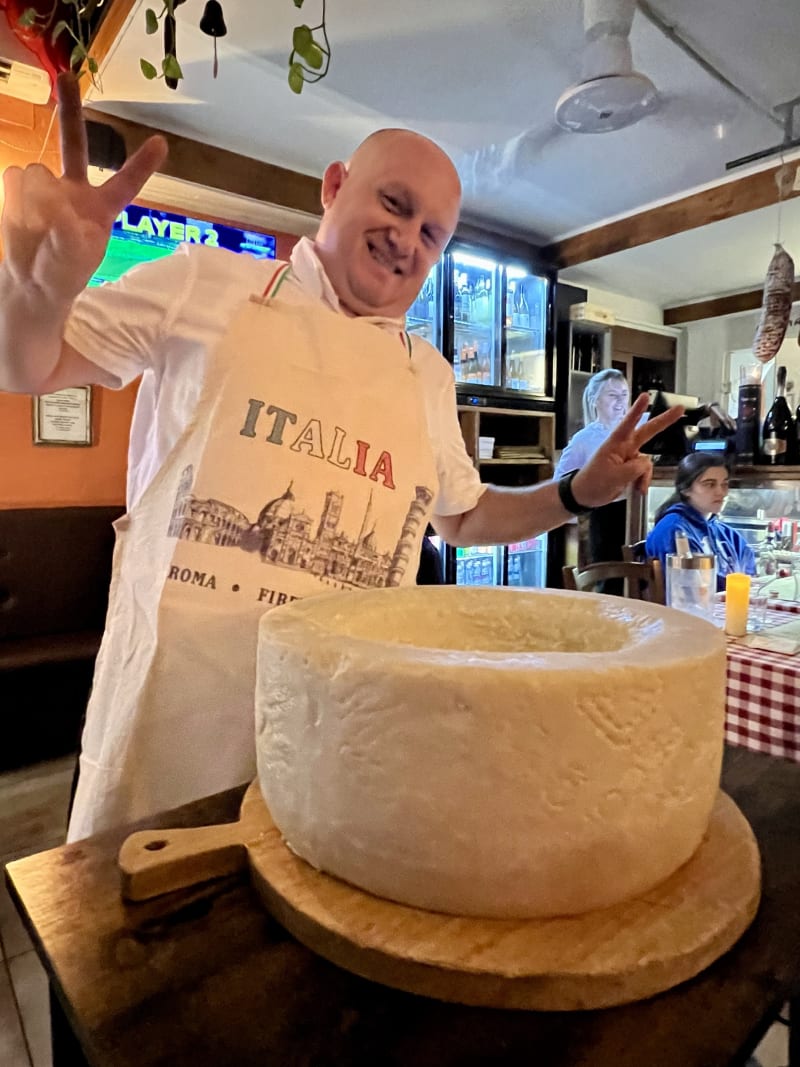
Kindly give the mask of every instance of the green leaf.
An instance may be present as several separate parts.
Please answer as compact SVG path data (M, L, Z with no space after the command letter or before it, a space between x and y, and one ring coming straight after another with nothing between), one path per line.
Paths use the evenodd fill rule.
M68 23L64 20L59 20L54 27L51 34L51 43L54 43L60 34L66 29L68 29Z
M158 31L159 25L158 17L153 9L149 8L145 12L146 32L149 35L155 34Z
M152 80L156 78L158 73L154 65L153 65L144 59L140 59L140 68L143 75L147 80Z
M297 9L302 8L304 0L294 0L294 5Z
M313 70L318 70L322 67L324 59L324 55L321 49L313 40L312 43L303 55L306 62Z
M91 75L96 75L99 69L98 64L95 58L90 56L87 62L89 71Z
M306 53L313 42L313 37L310 28L306 25L296 26L293 32L292 43L293 49L305 58Z
M162 64L162 70L165 77L173 78L179 80L183 78L183 74L179 62L174 54L167 54L164 58Z
M302 68L299 63L294 62L290 64L288 76L288 81L290 89L295 93L299 95L302 91L304 80Z
M37 20L37 11L33 8L27 8L22 13L17 21L18 25L23 28L29 28L35 25Z
M79 43L74 46L70 55L69 64L71 68L77 67L79 65L83 62L87 55L86 49L82 43Z

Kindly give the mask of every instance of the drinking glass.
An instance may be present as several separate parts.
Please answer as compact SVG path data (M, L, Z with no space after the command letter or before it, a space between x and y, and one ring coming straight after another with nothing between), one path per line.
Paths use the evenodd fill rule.
M748 623L747 628L749 632L758 632L764 629L766 622L766 614L768 603L768 595L767 588L772 582L772 576L757 576L751 577L750 592L748 606Z

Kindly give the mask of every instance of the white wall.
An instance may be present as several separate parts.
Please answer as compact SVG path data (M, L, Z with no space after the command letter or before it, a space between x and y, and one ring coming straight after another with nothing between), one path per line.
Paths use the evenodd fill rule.
M699 396L704 401L721 400L727 357L730 352L751 348L760 315L758 310L739 315L704 320L688 324L684 328L685 338L678 376L687 394ZM783 343L775 359L775 365L787 365L787 379L794 382L794 405L800 398L800 347L797 342L798 326L790 325ZM797 317L800 305L795 305L792 311L792 321Z
M582 283L587 290L587 301L613 312L617 319L643 329L651 328L655 331L676 335L676 392L698 397L701 401L722 400L727 357L730 352L751 347L760 314L758 310L736 315L698 321L677 329L664 328L662 307L654 303ZM794 383L793 397L789 397L794 407L800 400L800 346L797 341L798 327L791 324L774 364L787 365L787 380ZM800 315L800 302L792 308L792 322ZM570 284L581 285L580 279L571 279Z
M685 345L683 390L687 394L696 396L705 402L720 399L720 388L725 357L731 349L728 342L728 332L729 320L725 318L714 318L691 323L684 327Z
M618 319L644 326L649 324L663 329L663 315L660 306L654 303L612 292L592 286L583 286L588 289L587 302L591 304L595 304L614 313Z

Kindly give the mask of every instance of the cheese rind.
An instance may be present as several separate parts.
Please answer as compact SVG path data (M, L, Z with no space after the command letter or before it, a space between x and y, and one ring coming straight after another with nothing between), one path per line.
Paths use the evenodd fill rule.
M691 857L703 837L719 783L723 741L725 640L714 627L685 613L636 601L561 591L428 587L326 595L292 603L265 615L260 624L256 708L259 781L270 812L290 848L314 866L384 898L449 914L494 917L534 917L579 913L635 897L666 878Z

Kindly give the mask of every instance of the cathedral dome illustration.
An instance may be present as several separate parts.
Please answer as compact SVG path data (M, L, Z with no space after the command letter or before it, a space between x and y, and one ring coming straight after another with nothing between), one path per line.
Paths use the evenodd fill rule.
M281 496L270 501L264 506L258 516L257 525L262 527L271 525L287 519L292 515L295 498L292 489L293 482L290 482L286 490Z

